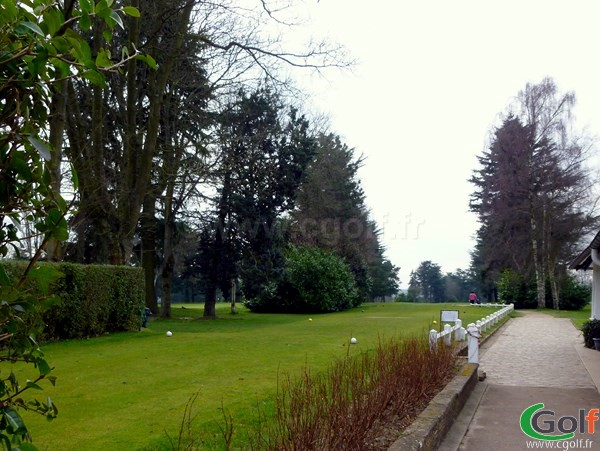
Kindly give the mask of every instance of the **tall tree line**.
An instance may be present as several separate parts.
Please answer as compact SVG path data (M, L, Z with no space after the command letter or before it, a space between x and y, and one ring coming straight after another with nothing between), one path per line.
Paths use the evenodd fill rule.
M278 70L279 65L315 68L346 65L339 48L320 42L299 51L281 49L278 42L259 30L267 22L281 23L280 11L267 1L258 0L254 8L242 7L231 1L208 2L188 0L145 2L126 0L115 2L115 8L134 6L142 13L111 24L112 38L109 50L99 48L100 37L106 35L107 25L100 23L73 29L87 42L80 50L99 63L110 54L121 54L122 43L130 43L129 51L123 50L124 63L118 72L108 70L105 84L93 84L89 78L64 78L52 85L50 125L50 141L55 149L51 166L53 190L77 187L70 223L72 238L66 247L46 245L47 257L87 263L142 264L146 274L146 305L158 312L156 286L162 286L162 316L170 316L170 291L181 257L177 253L178 239L196 234L207 252L219 260L222 281L203 275L206 293L231 291L231 281L254 265L257 275L245 277L247 290L250 282L277 270L277 241L285 238L278 230L283 216L294 209L296 191L313 159L317 137L309 136L307 120L283 101L287 83ZM369 286L368 266L383 262L388 275L395 276L394 267L383 257L383 249L374 244L360 257L348 242L342 254L348 258L366 290ZM58 5L66 19L79 9L77 0L66 0ZM69 163L79 176L71 185L61 170ZM376 230L362 205L361 220L369 223L365 230ZM243 103L261 112L236 112ZM253 130L249 124L254 113L257 120ZM205 314L212 316L210 301Z
M598 221L590 207L591 181L585 162L587 147L583 138L572 131L572 109L575 103L574 93L561 94L552 79L547 78L537 85L529 84L517 97L517 102L494 133L489 147L478 158L481 167L474 171L471 181L475 187L470 203L471 210L477 214L481 225L477 233L477 245L473 254L473 266L479 275L481 283L492 290L504 270L511 270L535 281L537 307L544 307L548 297L554 309L559 307L560 286L566 275L566 266L580 240Z

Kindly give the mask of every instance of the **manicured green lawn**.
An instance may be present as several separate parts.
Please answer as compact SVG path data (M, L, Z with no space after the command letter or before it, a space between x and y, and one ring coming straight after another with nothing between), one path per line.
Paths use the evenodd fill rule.
M373 348L380 339L412 334L426 335L434 320L439 321L440 310L458 310L465 325L491 313L495 308L474 307L464 304L368 304L346 312L316 315L254 314L240 306L238 315L230 315L226 303L218 306L219 319L214 321L196 320L202 313L202 307L197 305L173 306L173 320L154 320L142 332L122 333L92 339L46 344L43 349L58 378L56 387L47 386L38 396L51 396L59 408L59 417L50 423L30 415L25 418L39 449L60 450L104 450L170 449L166 433L176 439L186 404L193 394L199 394L194 407L195 434L203 440L202 449L220 449L222 416L221 405L232 415L235 425L234 445L244 445L248 425L255 423L257 405L268 413L276 392L277 380L287 374L298 374L306 364L313 372L325 370L332 360ZM350 337L357 337L358 345L348 345ZM171 330L174 336L166 337L166 330Z
M558 317L570 318L575 326L580 330L584 322L590 319L591 315L591 304L587 304L582 310L574 311L569 311L546 309L541 310L544 312L552 315Z

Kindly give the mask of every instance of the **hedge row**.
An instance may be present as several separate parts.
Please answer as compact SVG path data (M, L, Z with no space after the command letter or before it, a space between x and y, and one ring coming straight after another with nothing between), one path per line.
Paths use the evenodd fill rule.
M52 307L44 313L45 329L43 339L53 340L96 336L111 332L137 330L140 326L141 311L144 307L144 277L142 269L123 266L95 265L84 265L69 263L40 263L40 265L51 265L64 275L51 287L51 293L60 296L60 302ZM17 276L23 272L28 262L10 261L1 262L7 273Z

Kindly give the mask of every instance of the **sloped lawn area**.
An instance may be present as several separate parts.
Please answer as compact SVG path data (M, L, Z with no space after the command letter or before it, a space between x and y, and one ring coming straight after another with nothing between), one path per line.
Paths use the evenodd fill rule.
M237 315L229 315L229 305L221 304L218 308L220 319L213 321L200 320L202 305L174 305L173 320L150 320L147 328L137 333L124 333L90 339L47 344L43 348L58 380L55 387L47 386L38 396L50 396L59 408L59 418L51 422L28 415L26 421L39 449L59 450L138 450L171 449L170 436L176 443L188 400L197 395L192 412L192 434L203 449L223 449L224 412L233 419L233 447L244 447L258 420L258 409L267 417L273 411L278 382L288 375L300 376L307 366L312 373L323 371L336 359L375 349L383 339L427 333L435 321L439 321L440 310L459 310L464 325L493 312L494 308L452 304L424 304L389 303L385 304L366 304L353 310L339 313L315 315L254 314L240 307ZM357 344L349 345L350 337L357 337ZM170 338L165 335L168 330L174 332Z

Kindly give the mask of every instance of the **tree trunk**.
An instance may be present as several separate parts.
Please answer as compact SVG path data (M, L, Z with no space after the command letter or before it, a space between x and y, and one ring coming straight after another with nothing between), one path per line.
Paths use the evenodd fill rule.
M536 286L537 308L545 308L545 285L544 268L539 255L539 244L536 237L537 225L535 219L532 214L531 219L532 243L531 241L532 251L532 256L536 279Z
M214 280L208 280L205 292L205 299L204 306L203 317L207 319L216 319L216 305L217 289L217 285Z
M144 206L141 218L141 262L145 276L145 305L154 313L158 313L158 307L156 295L155 281L156 265L156 253L155 249L156 237L155 204L154 196L147 196L144 202Z
M231 299L231 311L232 315L237 313L236 306L236 279L232 277L231 282L231 291L230 295Z
M164 258L162 274L163 296L161 316L167 318L171 318L171 291L174 266L173 242L174 236L175 226L173 214L173 204L174 182L173 178L169 178L166 191L164 205L164 217L165 223L164 242L163 246L164 250Z
M180 11L180 20L172 42L163 50L169 53L172 57L165 60L159 67L155 76L149 79L149 110L143 147L139 149L138 140L132 135L133 129L128 130L130 141L128 145L126 158L129 166L126 172L126 178L119 202L119 221L121 225L121 236L120 241L123 252L127 253L131 247L143 200L150 190L153 160L156 153L165 89L173 68L180 52L189 26L190 18L195 2L187 2ZM134 76L128 73L128 99L136 98L137 90ZM134 111L130 109L138 107L132 100L127 106L128 110L127 114L129 121L133 120ZM133 63L127 70L135 71L136 67ZM127 260L129 256L125 254L123 259ZM128 127L132 127L132 124L128 123Z
M553 271L549 270L548 271L548 276L550 281L550 285L553 302L553 309L558 310L560 310L560 306L559 301L560 299L559 294L559 290L556 276Z
M161 317L166 318L171 318L171 292L172 278L174 266L174 258L172 253L168 256L165 255L165 259L163 265L162 275L163 289L163 293L161 305Z

